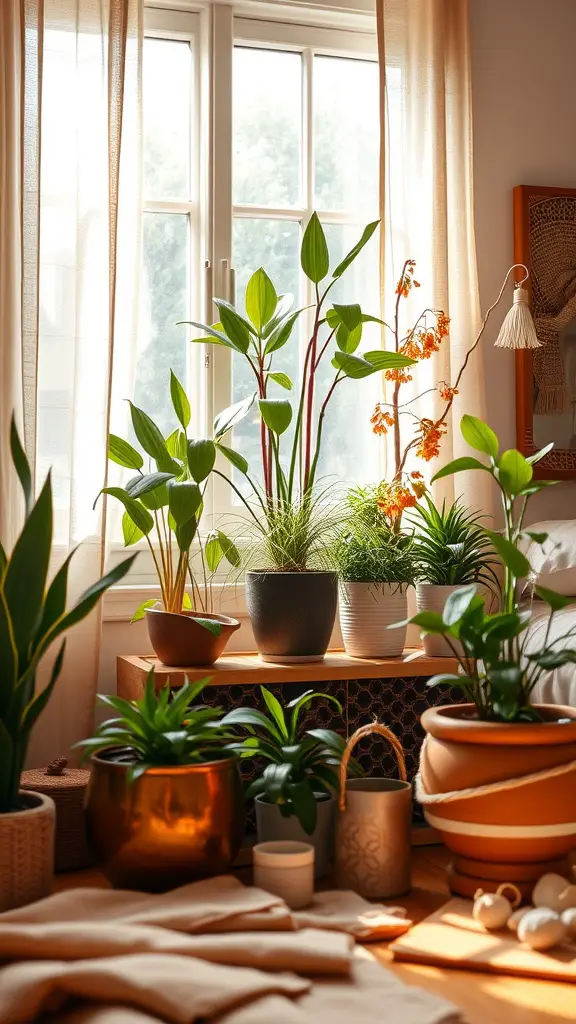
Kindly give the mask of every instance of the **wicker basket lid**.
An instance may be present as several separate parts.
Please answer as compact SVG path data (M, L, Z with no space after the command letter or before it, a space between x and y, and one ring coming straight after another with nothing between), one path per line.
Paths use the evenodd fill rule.
M66 758L57 758L44 769L34 769L23 772L21 778L21 787L25 789L38 790L45 793L55 791L77 790L86 788L90 774L89 770L67 768L68 762Z

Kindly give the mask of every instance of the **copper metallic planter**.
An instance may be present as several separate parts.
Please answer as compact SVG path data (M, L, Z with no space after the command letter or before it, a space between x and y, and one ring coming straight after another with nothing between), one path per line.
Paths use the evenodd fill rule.
M196 879L228 871L240 847L244 825L244 798L237 758L229 757L197 765L150 768L131 785L126 781L127 764L113 759L113 752L106 751L92 757L92 774L88 789L86 810L89 842L96 857L113 886L150 891L165 891Z

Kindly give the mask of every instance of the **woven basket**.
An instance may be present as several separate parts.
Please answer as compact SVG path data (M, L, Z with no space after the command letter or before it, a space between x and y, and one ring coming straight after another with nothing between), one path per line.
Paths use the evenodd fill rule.
M88 848L86 836L84 802L90 772L86 770L66 768L67 760L59 757L45 769L30 770L23 773L21 779L21 788L43 793L52 798L56 808L55 871L68 871L87 867L93 862Z
M44 794L20 791L20 796L27 809L14 812L0 814L0 913L46 897L51 892L53 880L55 814L54 802Z

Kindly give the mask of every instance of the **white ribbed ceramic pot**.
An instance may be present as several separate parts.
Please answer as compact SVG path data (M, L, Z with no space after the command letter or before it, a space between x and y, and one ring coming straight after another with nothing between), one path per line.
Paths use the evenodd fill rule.
M345 582L341 580L339 590L339 613L342 636L346 652L349 656L361 658L380 657L396 657L401 655L405 648L407 626L389 630L388 626L407 619L407 588L405 584Z
M451 594L464 588L463 586L451 585L438 585L419 582L416 586L416 597L417 611L430 611L442 614L446 601ZM442 657L453 656L454 654L444 637L431 634L424 634L421 639L422 644L425 654L430 657ZM463 653L461 646L457 641L451 641L458 652Z

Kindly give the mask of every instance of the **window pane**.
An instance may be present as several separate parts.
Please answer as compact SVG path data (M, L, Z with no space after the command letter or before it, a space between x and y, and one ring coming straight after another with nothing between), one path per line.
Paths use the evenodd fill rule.
M234 202L254 205L293 206L300 202L301 188L302 67L300 54L286 52L236 47L234 54L233 102L234 134Z
M376 62L329 57L314 57L314 145L315 205L317 209L330 210L367 211L371 214L377 212L378 190L379 115L378 110L378 68Z
M176 322L189 319L189 230L187 214L145 213L143 232L143 269L141 290L140 336L145 347L138 361L136 373L135 403L151 415L165 435L177 425L171 405L169 386L170 367L185 384L190 327L176 326Z
M146 38L144 44L143 74L144 170L144 194L147 199L175 198L188 199L190 195L190 143L191 115L192 50L189 43L162 39Z
M324 427L322 451L319 466L319 475L351 484L372 483L378 477L378 439L371 433L369 420L373 404L381 398L381 385L380 374L359 380L346 380L337 386L329 406ZM344 274L332 291L330 297L332 303L359 303L364 313L379 316L378 253L378 237L376 233L360 255ZM348 253L361 235L364 226L326 225L325 229L331 258L334 266ZM365 324L358 353L380 347L379 327L374 324ZM320 365L318 376L318 394L323 396L334 376L328 352Z
M294 310L300 307L300 279L299 262L300 228L298 223L267 219L234 218L233 261L236 271L238 306L243 309L246 285L253 272L262 265L273 282L278 294L289 292L294 296ZM248 416L234 431L234 447L248 459L251 472L257 478L261 477L259 438L259 428L256 416ZM255 391L255 378L245 359L234 353L232 362L233 390L233 401L238 401ZM274 355L274 370L284 372L297 384L299 360L298 332L296 328L290 342ZM273 383L269 390L269 397L287 397L288 391ZM244 478L239 474L235 474L235 484L240 487ZM287 432L282 447L286 451Z

